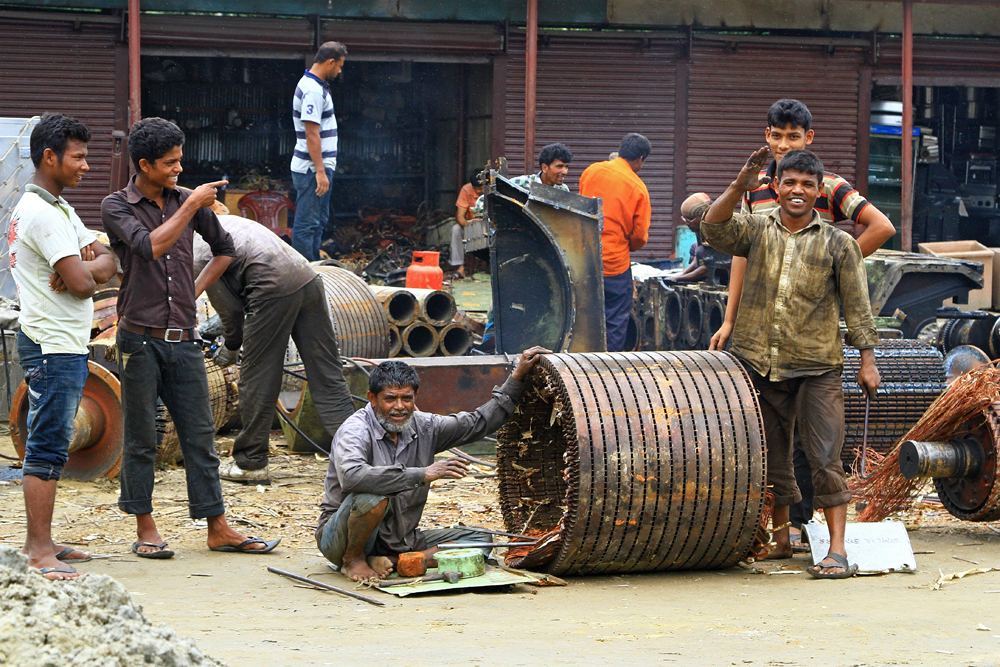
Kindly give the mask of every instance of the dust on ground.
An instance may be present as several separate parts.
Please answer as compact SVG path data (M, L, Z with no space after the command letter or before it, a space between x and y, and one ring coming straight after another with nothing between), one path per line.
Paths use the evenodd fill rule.
M280 436L272 438L272 487L256 487L222 482L231 524L248 534L284 538L275 553L261 556L208 552L205 523L188 519L183 469L158 470L154 504L161 533L178 555L166 562L137 558L130 552L135 522L117 510L117 481L61 482L56 508L53 533L62 542L112 556L75 566L83 572L111 575L124 586L149 619L194 638L200 651L231 664L263 661L268 665L574 665L599 663L713 665L1000 665L1000 571L990 571L949 581L933 590L942 575L1000 566L1000 525L957 522L938 504L925 499L899 518L907 524L919 572L837 581L814 581L804 572L809 556L727 570L570 578L567 588L517 586L471 593L442 593L399 599L378 591L358 591L385 601L384 608L302 586L266 571L270 565L353 591L355 585L331 570L317 550L313 535L327 462L312 455L289 455ZM460 523L503 529L494 478L471 478L433 483L423 527L446 527ZM21 545L24 535L24 510L20 486L0 484L0 544ZM12 454L8 438L0 442L0 453ZM473 467L474 474L490 474L490 469Z

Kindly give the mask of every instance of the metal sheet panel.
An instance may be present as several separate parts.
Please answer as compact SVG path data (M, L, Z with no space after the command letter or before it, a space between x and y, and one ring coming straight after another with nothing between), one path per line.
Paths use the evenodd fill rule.
M687 184L689 192L705 191L714 199L722 194L741 168L752 151L764 145L767 110L778 98L787 97L802 100L812 111L815 137L810 149L817 153L827 170L838 174L854 184L856 164L859 70L863 62L863 49L837 46L834 50L818 46L769 45L748 43L732 44L696 41L692 49L689 100ZM784 76L782 63L794 63L794 76Z
M665 40L650 40L648 35L608 37L593 32L582 36L565 37L546 34L540 38L537 69L536 155L543 145L559 141L566 144L575 155L566 184L577 193L579 176L589 164L606 159L627 132L640 132L651 140L653 151L640 174L649 189L652 202L652 221L649 241L643 250L633 253L633 258L665 258L673 253L673 222L674 80L677 45ZM511 176L524 173L524 133L525 37L523 31L512 31L508 47L506 86L505 152Z
M913 66L915 80L918 85L922 85L921 79L933 79L936 85L994 85L1000 80L1000 41L981 39L914 38ZM878 39L878 58L875 69L875 76L880 84L900 84L902 64L901 39L884 37ZM980 84L975 80L984 80Z
M69 22L4 20L0 17L0 34L18 37L0 41L0 117L32 117L51 111L74 116L88 125L92 133L87 161L91 169L78 187L62 193L88 227L101 229L100 204L111 188L112 132L115 128L115 39L120 28L116 25L99 25L84 23L75 28ZM53 44L58 44L58 53L72 54L72 69L60 68L54 61Z
M421 53L487 55L501 53L504 46L504 30L502 24L496 23L465 24L445 23L335 21L334 21L327 20L322 23L322 39L327 40L339 40L348 47L349 53L368 52L417 54Z

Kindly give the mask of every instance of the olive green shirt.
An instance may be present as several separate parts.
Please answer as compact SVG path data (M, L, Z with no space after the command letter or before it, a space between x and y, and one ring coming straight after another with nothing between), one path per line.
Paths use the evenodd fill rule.
M842 307L847 328L847 343L859 349L875 348L878 340L873 321L862 254L856 240L847 233L822 221L818 213L813 210L813 220L802 230L792 233L781 222L779 208L766 215L735 214L728 221L714 224L702 222L701 228L708 243L717 250L748 259L740 305L732 337L732 352L751 366L756 372L772 381L817 375L844 368L839 322Z

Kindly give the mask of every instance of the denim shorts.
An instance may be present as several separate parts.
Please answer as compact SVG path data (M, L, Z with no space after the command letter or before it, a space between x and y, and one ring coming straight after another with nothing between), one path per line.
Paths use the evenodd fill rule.
M68 451L74 435L74 421L82 398L84 386L89 374L87 354L43 354L41 347L20 331L17 338L19 357L28 391L29 408L28 415L28 434L22 473L47 481L59 479L68 457Z

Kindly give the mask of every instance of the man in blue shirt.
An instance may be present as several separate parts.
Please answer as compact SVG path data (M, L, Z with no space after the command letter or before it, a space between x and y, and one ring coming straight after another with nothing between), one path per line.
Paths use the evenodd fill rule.
M292 244L307 260L314 261L320 259L319 250L330 212L330 181L336 168L338 140L337 123L329 83L339 75L346 59L347 49L342 43L332 41L321 44L312 66L303 74L296 87L293 102L293 123L296 134L296 143L291 162L292 181L297 193L296 210L293 229Z

